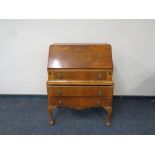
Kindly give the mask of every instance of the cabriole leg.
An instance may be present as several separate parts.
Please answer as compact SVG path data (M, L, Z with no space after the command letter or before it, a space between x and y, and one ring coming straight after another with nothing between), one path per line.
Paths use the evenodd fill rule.
M50 122L49 122L52 127L55 123L54 116L54 107L50 106L48 106L48 112L50 116Z
M104 106L106 107L102 107L106 110L106 126L109 127L110 126L110 122L112 111L112 106Z

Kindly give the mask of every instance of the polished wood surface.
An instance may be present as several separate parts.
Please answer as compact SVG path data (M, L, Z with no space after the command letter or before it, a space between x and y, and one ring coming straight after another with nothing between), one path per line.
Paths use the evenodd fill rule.
M108 69L49 69L48 72L48 76L49 80L76 80L74 79L79 80L112 80L112 70Z
M77 108L77 109L81 107L82 108L98 107L109 106L113 105L112 104L112 98L104 97L89 97L91 96L87 97L52 97L52 95L49 99L49 105L54 106L63 106L68 107Z
M59 44L61 45L51 45L49 49L49 53L48 68L107 68L111 69L113 67L112 63L112 59L111 46L107 44L93 45L72 45L74 44L68 45L63 45Z
M112 97L113 95L113 86L84 86L86 87L80 86L48 86L48 94L50 94L52 96L89 96L87 97L91 96L106 97Z
M84 80L86 81L80 80L82 81L78 80L73 80L69 81L65 80L49 80L48 82L47 80L47 85L84 85L82 86L91 85L99 85L97 86L104 85L109 86L114 85L114 83L111 79L111 81L106 80L102 81L96 80L97 81L91 80Z
M113 95L114 83L112 79L113 72L112 53L111 49L111 45L107 44L54 44L49 47L48 70L47 93L48 93L48 111L50 115L50 124L53 125L55 124L53 110L57 107L64 107L80 109L86 108L97 107L101 107L106 110L106 126L110 126L110 120L112 112L112 99Z

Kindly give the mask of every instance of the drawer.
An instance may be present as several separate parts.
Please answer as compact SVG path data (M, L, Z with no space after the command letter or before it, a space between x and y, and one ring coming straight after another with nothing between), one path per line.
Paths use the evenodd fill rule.
M47 90L49 95L52 96L88 96L105 97L112 97L113 95L113 86L47 86Z
M49 105L54 106L58 106L73 107L96 107L107 106L111 106L112 104L112 98L96 97L53 97L49 96Z
M48 69L48 79L51 80L112 80L112 70L108 69L107 70L105 69L106 70L100 69Z

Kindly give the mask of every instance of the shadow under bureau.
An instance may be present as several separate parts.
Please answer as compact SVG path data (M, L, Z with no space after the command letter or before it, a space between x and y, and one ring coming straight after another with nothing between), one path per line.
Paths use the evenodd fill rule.
M110 126L110 119L112 111L112 99L113 95L114 83L112 80L113 69L111 45L107 44L54 44L49 47L48 70L48 79L47 83L48 101L48 111L50 115L50 124L54 126L54 116L53 111L55 107L66 107L80 109L87 108L100 107L106 109L106 126Z

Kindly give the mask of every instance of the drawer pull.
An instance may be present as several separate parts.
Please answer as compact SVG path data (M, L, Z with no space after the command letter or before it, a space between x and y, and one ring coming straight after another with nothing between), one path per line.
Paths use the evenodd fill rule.
M98 106L102 105L101 104L100 101L97 101L96 104Z
M63 75L62 77L62 73L58 73L57 75L57 79L60 79L58 80L62 79Z
M104 95L103 91L99 91L98 94L99 96L103 96Z
M98 80L102 80L103 78L103 73L98 73L98 77L97 75Z
M58 101L59 106L62 106L63 105L63 101L61 100Z
M56 90L56 94L57 96L61 96L62 92L61 90Z

